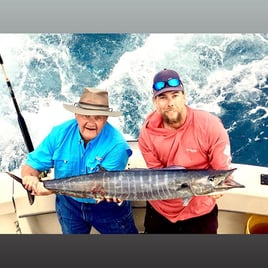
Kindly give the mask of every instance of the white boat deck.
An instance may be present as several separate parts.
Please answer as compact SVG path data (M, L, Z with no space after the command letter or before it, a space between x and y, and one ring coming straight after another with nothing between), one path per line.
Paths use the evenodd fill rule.
M61 230L56 216L54 203L55 199L55 195L35 197L35 201L33 205L29 205L27 194L21 185L4 173L0 173L0 219L1 221L0 234L13 234L17 233L28 234L60 234ZM268 168L264 167L238 164L233 164L237 169L234 173L234 179L240 183L245 185L245 188L232 189L228 191L217 201L219 208L219 234L241 234L245 233L245 228L247 220L251 214L268 215L268 185L260 185L260 174L268 174ZM146 167L135 141L130 142L133 152L131 157L127 168ZM145 202L133 202L134 214L135 220L138 228L141 233L143 232L143 222L145 209L144 208ZM94 229L91 233L97 233ZM18 170L17 176L20 175Z

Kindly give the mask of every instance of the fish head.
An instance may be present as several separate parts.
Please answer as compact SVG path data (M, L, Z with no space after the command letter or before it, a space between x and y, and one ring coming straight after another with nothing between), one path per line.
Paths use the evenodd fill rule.
M226 191L235 188L244 188L245 186L237 182L233 179L231 175L236 169L235 167L234 169L226 170L210 170L204 173L202 177L195 179L190 182L190 188L194 195L207 195L211 193L217 193Z

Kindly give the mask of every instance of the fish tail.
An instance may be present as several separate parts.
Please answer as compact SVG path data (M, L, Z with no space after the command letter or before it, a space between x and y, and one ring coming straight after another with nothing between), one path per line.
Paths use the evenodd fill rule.
M20 183L27 192L28 198L30 204L31 206L34 202L35 198L34 194L33 196L30 191L26 189L25 188L22 182L22 179L19 177L11 173L7 172L6 173L15 180Z

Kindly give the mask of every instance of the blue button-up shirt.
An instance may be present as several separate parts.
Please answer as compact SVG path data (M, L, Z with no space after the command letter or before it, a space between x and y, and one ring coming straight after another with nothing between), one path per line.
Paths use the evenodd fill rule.
M76 120L72 119L52 128L51 132L48 135L33 152L29 153L26 162L26 164L37 170L42 171L48 170L54 167L54 173L55 179L60 178L68 177L97 172L101 167L108 171L117 170L122 170L126 167L128 160L132 153L132 152L128 144L120 132L107 121L100 133L84 147L84 142L80 134L78 125ZM95 203L95 200L91 198L78 198L72 197L81 202L86 202Z

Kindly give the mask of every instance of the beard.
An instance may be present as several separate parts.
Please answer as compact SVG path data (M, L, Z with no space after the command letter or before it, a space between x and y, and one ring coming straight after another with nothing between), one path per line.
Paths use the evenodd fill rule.
M174 116L170 116L169 114L164 112L165 113L162 113L163 120L166 124L170 125L177 124L181 122L182 118L181 114L178 112L175 113Z

